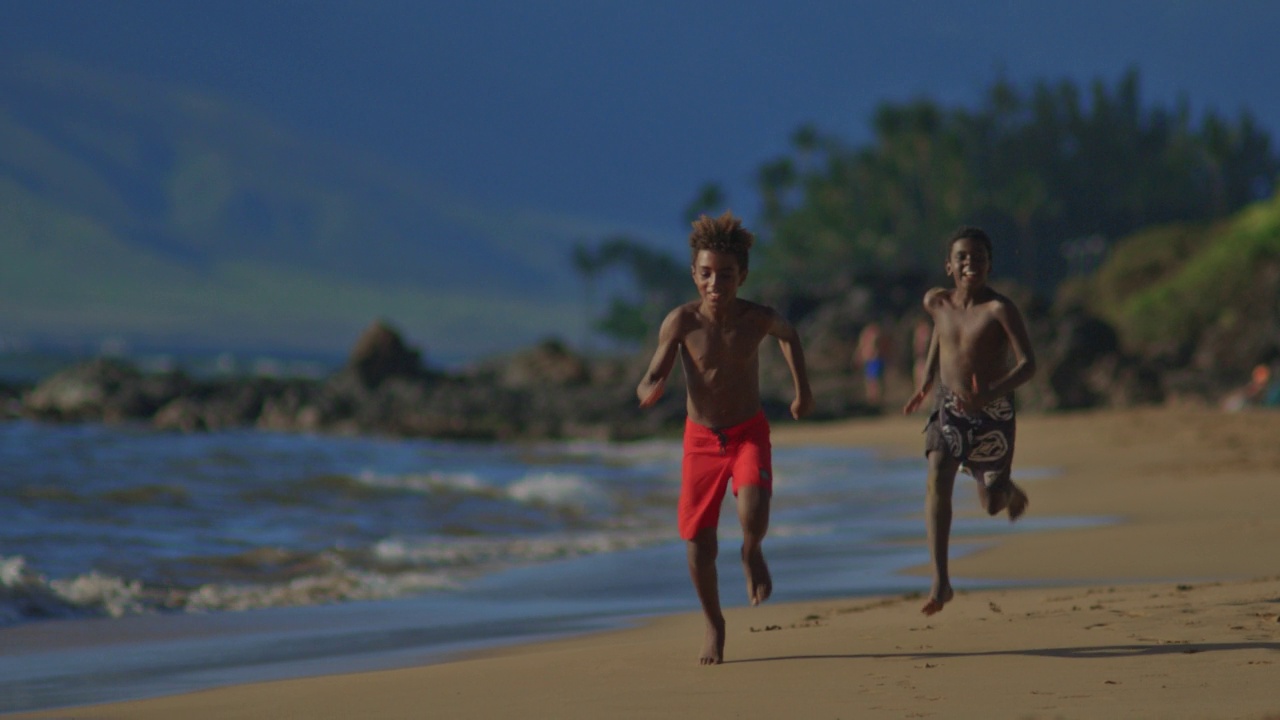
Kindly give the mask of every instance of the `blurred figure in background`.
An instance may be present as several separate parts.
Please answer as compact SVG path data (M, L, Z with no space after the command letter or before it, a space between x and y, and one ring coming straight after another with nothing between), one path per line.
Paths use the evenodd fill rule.
M1249 382L1245 385L1227 394L1222 401L1222 408L1227 411L1238 411L1250 406L1272 406L1280 404L1280 383L1273 387L1271 381L1272 375L1270 367L1265 364L1257 364L1252 371Z
M879 323L873 321L864 326L859 336L854 359L855 367L861 368L864 378L864 396L867 404L879 408L883 399L884 379L887 351L886 337Z

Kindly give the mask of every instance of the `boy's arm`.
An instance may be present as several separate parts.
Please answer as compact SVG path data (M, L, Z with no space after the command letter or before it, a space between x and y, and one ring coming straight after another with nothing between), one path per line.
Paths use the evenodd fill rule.
M982 407L992 400L1006 395L1032 378L1036 370L1036 360L1024 319L1016 306L1006 299L996 306L995 316L1006 332L1015 361L1008 373L992 382L985 390L979 391L975 384L975 399L977 407Z
M919 408L927 397L937 379L937 374L939 370L940 357L939 340L937 332L936 317L931 335L930 343L926 358L926 374L916 392L908 401L903 409L903 414L910 414ZM932 317L945 296L945 290L936 287L927 291L922 300L922 305L925 311Z
M769 334L777 338L785 360L791 372L795 388L795 398L791 406L791 412L794 418L798 419L812 412L814 401L808 379L804 356L799 334L791 324L775 311L771 311Z
M664 390L666 381L674 365L682 336L680 331L681 319L681 308L676 308L667 315L660 328L658 346L648 368L636 390L642 408L651 407L659 400Z
M926 371L916 392L908 401L903 409L903 414L910 414L914 412L924 403L936 380L939 367L939 342L935 326L932 333L925 363Z

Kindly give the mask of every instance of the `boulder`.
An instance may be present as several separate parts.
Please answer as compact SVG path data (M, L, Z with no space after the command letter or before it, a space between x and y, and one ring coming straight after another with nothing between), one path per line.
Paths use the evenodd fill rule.
M1162 402L1164 397L1159 373L1142 361L1123 352L1115 329L1103 320L1082 312L1073 312L1062 318L1057 327L1057 332L1043 361L1045 375L1052 391L1054 409L1079 409L1097 407L1124 407Z
M375 388L390 377L419 377L425 373L420 352L408 346L397 331L382 321L376 321L360 335L348 359L346 370L355 375L365 387Z
M544 385L559 386L568 386L584 384L592 377L586 361L574 353L562 342L556 339L547 339L530 349L517 353L497 369L498 381L501 386L510 389L527 388Z
M115 421L149 417L161 407L190 389L191 382L180 373L145 375L131 364L116 359L99 358L59 372L37 385L23 398L22 409L24 414L41 419L72 421L99 420Z

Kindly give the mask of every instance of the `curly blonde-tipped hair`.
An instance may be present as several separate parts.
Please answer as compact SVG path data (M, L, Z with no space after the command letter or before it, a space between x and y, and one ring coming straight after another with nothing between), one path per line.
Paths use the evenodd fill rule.
M744 228L741 220L733 215L731 211L727 211L716 219L704 214L698 217L692 224L693 229L689 237L689 243L691 250L691 261L696 261L698 252L704 250L732 254L738 262L741 271L747 271L749 263L749 251L755 240L754 234Z

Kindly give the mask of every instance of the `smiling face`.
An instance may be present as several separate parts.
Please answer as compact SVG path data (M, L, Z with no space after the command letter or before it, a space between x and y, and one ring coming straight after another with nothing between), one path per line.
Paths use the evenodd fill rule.
M975 290L985 286L990 272L991 260L989 252L983 243L972 237L961 237L951 244L949 256L945 266L946 272L954 281L957 288Z
M713 312L730 307L736 298L738 289L746 279L747 272L741 269L737 260L733 254L701 249L695 256L692 266L692 277L705 307Z

